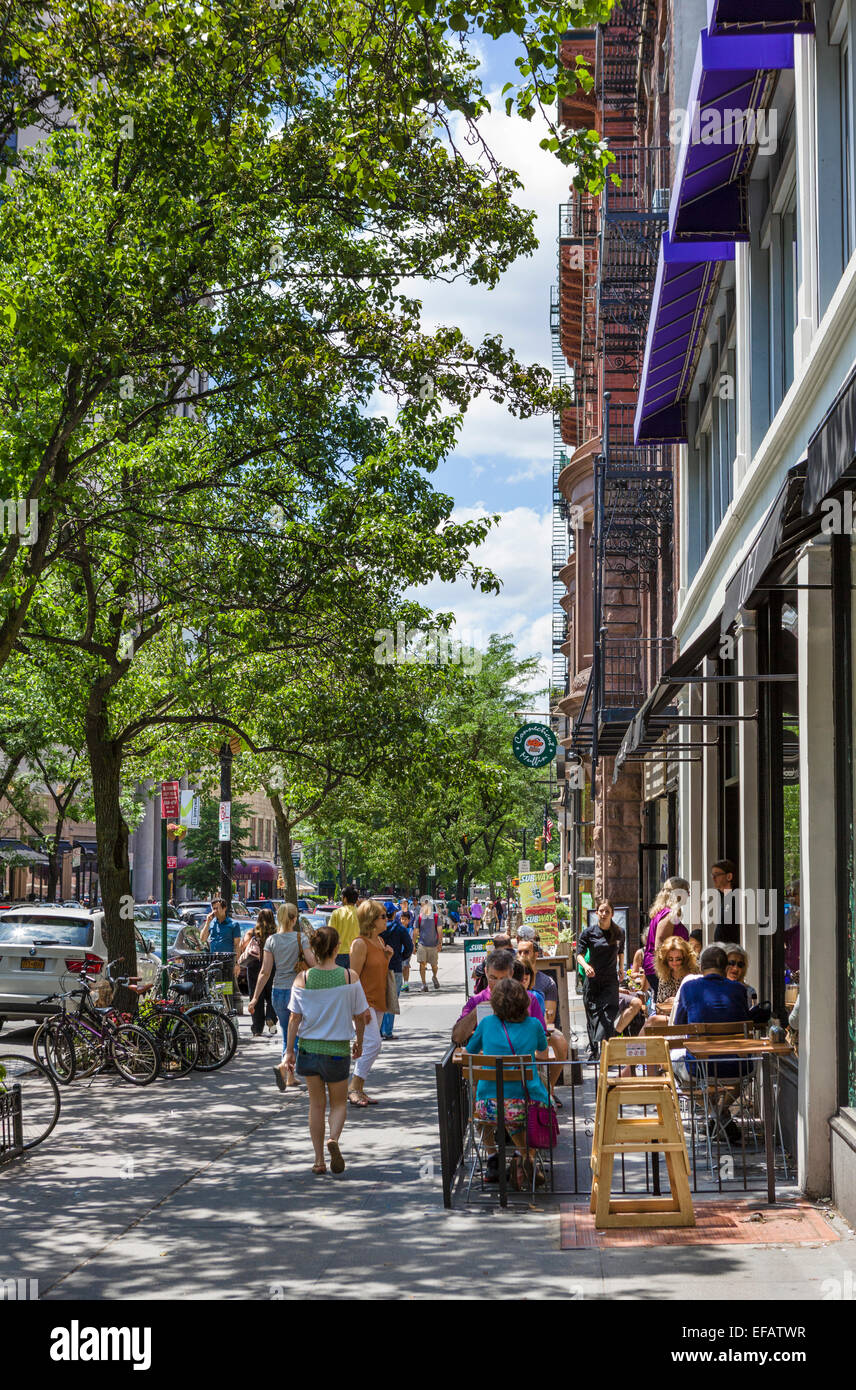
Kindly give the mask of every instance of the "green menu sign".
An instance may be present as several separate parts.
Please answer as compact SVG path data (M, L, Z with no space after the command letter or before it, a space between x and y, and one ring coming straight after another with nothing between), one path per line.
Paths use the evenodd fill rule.
M557 749L557 741L554 733L547 725L536 723L529 723L518 729L514 736L512 745L514 755L520 763L531 768L540 768L546 766L554 759Z

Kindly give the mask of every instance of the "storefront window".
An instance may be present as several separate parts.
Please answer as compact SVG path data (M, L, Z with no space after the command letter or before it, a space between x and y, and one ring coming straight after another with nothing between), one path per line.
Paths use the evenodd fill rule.
M760 671L792 677L785 681L760 683L759 692L761 753L761 886L766 891L771 933L762 937L761 987L764 995L770 999L775 1013L784 1021L797 996L799 984L801 898L799 760L797 597L795 590L774 594L758 613Z

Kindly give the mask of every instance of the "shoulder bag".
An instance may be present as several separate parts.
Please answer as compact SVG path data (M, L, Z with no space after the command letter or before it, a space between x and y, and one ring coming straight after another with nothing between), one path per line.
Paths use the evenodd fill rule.
M556 1112L552 1105L532 1101L529 1094L525 1073L526 1067L522 1068L523 1087L526 1103L527 1125L527 1142L530 1148L551 1149L556 1147L559 1135L559 1125ZM514 1048L504 1021L503 1027L513 1055L519 1055L514 1052Z

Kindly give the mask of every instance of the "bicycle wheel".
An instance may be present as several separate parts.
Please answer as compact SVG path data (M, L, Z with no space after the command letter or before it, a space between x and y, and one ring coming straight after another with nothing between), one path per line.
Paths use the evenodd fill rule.
M72 1025L72 1033L75 1055L75 1079L82 1079L91 1076L98 1068L103 1060L102 1039L94 1032L90 1032L83 1024Z
M6 1091L19 1084L21 1090L21 1101L23 1144L25 1150L31 1149L44 1140L53 1130L59 1117L61 1105L59 1088L52 1074L40 1061L20 1054L0 1052L0 1090Z
M180 1012L170 1012L165 1010L158 1015L155 1036L161 1056L161 1074L169 1079L186 1075L196 1066L199 1050L199 1036L192 1024L188 1022Z
M109 1042L110 1055L121 1076L132 1084L141 1086L149 1084L155 1080L160 1070L160 1053L152 1036L144 1029L132 1024L123 1024L117 1027Z
M61 1084L69 1084L74 1078L76 1071L76 1060L73 1034L62 1018L48 1018L39 1030L39 1051L35 1056L50 1071L55 1080ZM36 1039L34 1039L34 1054L36 1047Z
M221 1067L231 1060L237 1048L238 1042L237 1030L229 1017L213 1006L203 1004L189 1010L184 1017L194 1026L199 1038L199 1048L196 1065L199 1071L212 1071Z

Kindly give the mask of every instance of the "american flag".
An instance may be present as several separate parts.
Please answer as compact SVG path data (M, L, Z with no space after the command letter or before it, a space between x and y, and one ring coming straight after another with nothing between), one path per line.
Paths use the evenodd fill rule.
M552 838L554 823L552 819L548 817L545 822L546 838L548 843Z

